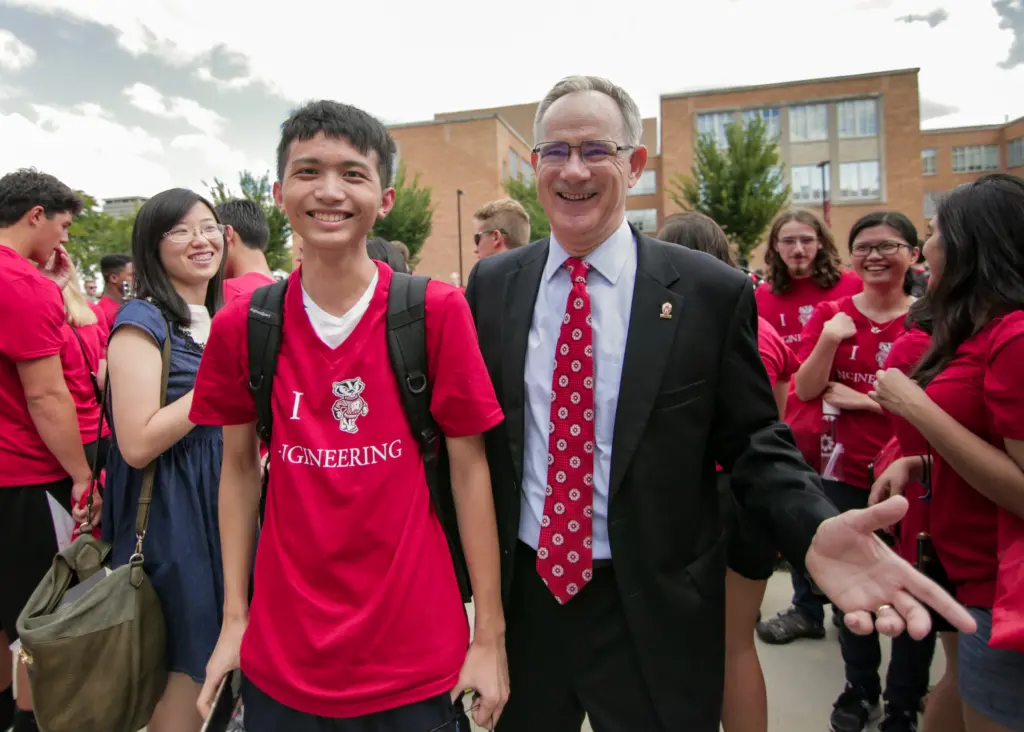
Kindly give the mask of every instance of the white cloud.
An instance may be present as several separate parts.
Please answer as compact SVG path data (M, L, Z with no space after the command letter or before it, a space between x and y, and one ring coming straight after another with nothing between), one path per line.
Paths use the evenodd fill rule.
M141 110L162 118L172 120L179 119L208 135L216 135L220 133L226 121L222 115L201 105L196 101L180 97L166 97L156 89L143 83L137 83L123 90L132 105Z
M202 81L213 84L219 91L235 91L244 89L254 84L257 80L251 76L239 76L228 79L223 79L215 76L210 68L205 66L201 66L195 70L194 76Z
M35 50L16 37L13 33L5 29L0 28L0 68L13 72L17 72L27 68L35 62L36 58Z
M148 195L171 186L169 171L155 159L164 152L161 142L141 128L123 126L98 105L87 103L70 108L64 108L45 105L32 105L32 116L0 113L0 140L16 140L17 144L0 145L0 169L5 171L23 167L34 167L57 176L70 186L84 190L99 198L136 194Z
M232 147L220 139L212 136L199 134L189 134L175 137L168 146L176 156L184 157L189 153L195 160L195 165L190 166L190 179L177 183L200 192L207 191L204 183L211 183L215 177L225 181L230 187L235 188L240 170L249 170L258 175L271 168L264 160L251 158L243 152Z

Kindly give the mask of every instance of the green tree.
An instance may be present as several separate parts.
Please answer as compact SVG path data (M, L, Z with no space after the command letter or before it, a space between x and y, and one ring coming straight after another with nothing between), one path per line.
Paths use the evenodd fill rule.
M789 204L790 187L783 184L783 171L779 161L778 143L769 135L766 124L759 117L746 124L730 123L726 125L727 150L718 146L713 135L704 134L697 140L692 176L676 174L669 187L669 196L681 208L702 213L715 219L744 259L762 242L766 231L774 217Z
M74 220L69 229L69 241L67 248L81 275L93 272L102 257L108 254L131 254L131 236L135 215L118 218L102 212L94 197L79 191L84 203L82 211Z
M535 241L550 236L550 225L547 217L538 199L537 185L535 179L525 182L519 179L510 177L505 182L503 186L506 193L512 198L521 203L529 216L531 227L530 241Z
M291 267L291 257L287 244L290 236L291 228L286 216L276 205L273 199L272 184L269 171L258 177L249 171L245 170L239 173L240 196L236 194L220 179L214 177L212 185L204 183L210 191L210 196L215 205L241 197L258 203L264 212L270 232L270 238L266 253L267 261L272 270L290 271Z
M372 237L379 237L389 241L401 241L408 247L412 265L418 261L418 254L432 230L432 188L419 185L420 175L415 175L411 183L407 182L407 172L404 163L400 163L395 179L394 187L396 192L395 205L385 218L377 221L371 233Z

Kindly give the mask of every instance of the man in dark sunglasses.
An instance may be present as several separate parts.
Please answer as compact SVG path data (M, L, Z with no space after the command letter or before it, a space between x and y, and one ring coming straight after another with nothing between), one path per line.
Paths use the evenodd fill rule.
M907 506L901 497L839 517L779 416L758 350L756 298L745 274L695 251L651 239L626 221L626 199L648 162L638 107L625 90L600 77L571 77L558 82L537 108L532 159L540 202L551 224L551 238L499 256L479 260L465 290L480 338L480 347L506 419L485 435L498 521L511 695L497 726L499 732L579 732L586 714L594 729L610 732L719 731L723 692L725 543L716 485L716 463L729 473L737 501L800 573L805 571L842 610L852 631L923 636L930 630L925 601L967 633L975 626L965 608L890 551L872 532L899 520Z
M514 199L507 198L485 203L474 214L475 231L474 236L474 246L477 257L481 259L523 246L530 241L530 219L522 205Z

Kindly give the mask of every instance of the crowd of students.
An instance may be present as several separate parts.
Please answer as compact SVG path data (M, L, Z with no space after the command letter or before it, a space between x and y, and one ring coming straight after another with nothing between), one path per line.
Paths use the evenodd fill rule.
M59 549L86 523L111 544L114 566L136 553L136 514L144 469L156 465L144 560L166 620L169 680L147 728L152 732L198 732L222 677L241 666L247 730L437 731L466 729L459 701L471 689L476 723L508 730L571 730L586 711L598 729L663 728L670 704L638 672L622 605L610 555L628 546L611 528L608 486L616 401L640 362L626 352L633 290L615 289L616 278L648 276L639 248L659 246L624 223L624 196L645 162L638 142L570 139L540 144L534 156L556 240L517 247L515 226L492 224L503 208L481 209L476 243L483 263L467 290L429 281L422 306L429 408L458 526L453 535L434 499L430 463L408 417L407 387L395 378L389 298L399 273L367 256L366 235L393 206L394 143L383 124L354 107L320 100L296 110L282 128L274 196L301 244L301 263L283 289L282 334L271 396L274 431L259 432L249 335L253 293L276 282L263 255L270 234L257 204L237 200L218 206L180 187L150 197L136 214L130 259L103 260L104 298L91 305L63 245L82 201L65 183L27 169L0 177L0 628L17 649L17 617ZM847 269L829 229L810 211L784 211L770 229L762 284L743 277L758 314L754 327L762 371L749 376L754 400L770 393L788 429L776 444L761 436L713 444L727 430L711 416L689 439L708 446L693 466L718 465L716 523L687 558L707 557L725 585L722 713L693 710L695 728L719 716L726 732L766 732L767 699L753 634L772 644L825 636L823 590L846 606L837 615L846 680L830 717L832 732L859 732L884 709L884 732L917 730L937 635L902 630L923 627L908 575L865 538L878 560L849 558L849 572L868 589L836 585L844 561L814 547L803 557L817 524L839 527L830 513L860 512L902 493L911 505L898 527L879 535L924 572L924 550L968 615L934 604L955 623L939 634L948 663L923 712L926 730L1024 730L1024 653L990 645L999 562L997 539L1004 518L1024 516L1024 389L1017 375L1024 352L1024 180L996 173L955 190L943 201L922 249L931 276L920 299L921 242L911 221L898 212L868 213L849 230ZM556 371L534 381L538 366L526 360L524 390L513 389L483 338L494 317L480 305L503 283L591 236L602 233L562 283L555 263L537 304L557 325L530 330L529 316L505 311L522 329L523 359L549 336ZM531 688L525 667L551 653L537 619L562 617L558 601L579 628L599 629L623 694L617 706L605 681L564 682L571 703L515 690ZM751 498L743 462L751 449L788 469L790 438L822 481L801 466L787 479L803 497L783 512L813 524L805 541L765 525L767 493ZM620 120L594 111L608 101L631 129L633 104L618 86L576 79L538 111L538 130L572 135L581 113L618 135ZM708 253L735 269L727 238L714 222L696 213L667 218L658 240ZM793 565L793 608L762 621L759 608L782 548ZM540 419L541 450L523 456L524 435L507 432L510 411L525 408L556 402ZM14 732L36 730L27 666L18 663ZM700 396L696 383L665 392L675 416ZM586 568L568 584L543 561L552 553ZM884 690L876 626L896 638ZM463 557L476 612L471 636L457 572ZM512 555L526 557L536 588L511 579ZM84 499L95 467L104 485L90 516ZM551 526L583 490L590 503ZM666 293L659 319L671 322L673 295ZM562 497L566 473L586 476ZM583 525L586 541L559 549ZM532 421L525 429L528 451L537 445ZM726 531L728 549L716 550L717 530ZM555 412L581 412L563 427ZM514 508L499 485L512 481ZM163 375L162 351L169 342L169 372ZM705 587L714 616L715 581ZM606 382L615 366L623 384ZM109 411L100 407L109 380Z

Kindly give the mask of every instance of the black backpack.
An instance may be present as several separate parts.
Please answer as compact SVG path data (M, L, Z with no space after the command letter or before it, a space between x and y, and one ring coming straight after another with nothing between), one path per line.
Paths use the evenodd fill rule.
M387 313L387 329L388 349L393 371L399 384L404 409L412 432L420 447L432 503L446 535L463 601L470 602L471 592L468 571L461 545L451 487L444 441L430 411L431 391L427 373L425 298L428 277L394 272L391 279ZM248 316L249 387L255 399L258 435L262 442L270 447L273 417L271 397L278 353L280 348L287 279L260 288L253 293ZM265 472L260 514L262 520L270 470Z

